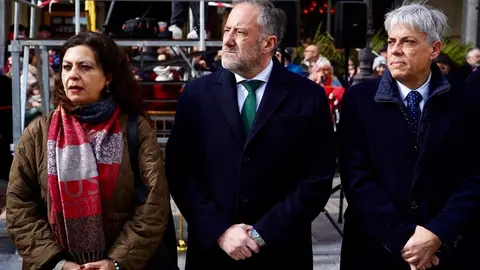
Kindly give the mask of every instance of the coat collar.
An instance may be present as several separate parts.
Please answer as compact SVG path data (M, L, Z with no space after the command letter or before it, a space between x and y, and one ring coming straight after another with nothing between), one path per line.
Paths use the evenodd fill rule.
M380 80L375 97L375 102L401 102L398 88L396 83L392 77L390 72L387 68ZM432 97L450 90L451 86L447 79L442 75L438 67L434 63L431 66L431 79L429 89L429 97Z

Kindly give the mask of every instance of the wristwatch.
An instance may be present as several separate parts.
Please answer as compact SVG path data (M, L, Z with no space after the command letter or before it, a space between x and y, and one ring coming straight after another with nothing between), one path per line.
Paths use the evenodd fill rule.
M252 230L251 230L250 234L250 238L253 240L261 247L265 246L266 244L262 237L261 237L255 229L254 229Z

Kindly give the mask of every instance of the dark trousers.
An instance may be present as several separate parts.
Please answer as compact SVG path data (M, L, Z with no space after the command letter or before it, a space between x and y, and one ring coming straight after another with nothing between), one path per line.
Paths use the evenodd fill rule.
M199 2L172 1L172 11L171 24L176 25L181 28L188 20L189 13L188 12L189 8L191 8L193 16L193 21L194 27L198 29L200 25L200 19L199 21L200 15ZM209 3L205 2L205 19L207 16L208 4Z

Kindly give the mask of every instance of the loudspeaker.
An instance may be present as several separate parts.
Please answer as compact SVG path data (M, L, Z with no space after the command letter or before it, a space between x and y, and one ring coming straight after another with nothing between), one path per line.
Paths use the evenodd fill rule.
M282 42L283 46L288 47L297 47L299 42L300 17L300 1L292 0L286 1L274 1L274 6L282 10L286 13L287 19L286 31Z
M335 31L334 35L335 41L336 48L363 48L366 46L367 26L367 4L364 2L348 2L342 1L336 3L335 26Z

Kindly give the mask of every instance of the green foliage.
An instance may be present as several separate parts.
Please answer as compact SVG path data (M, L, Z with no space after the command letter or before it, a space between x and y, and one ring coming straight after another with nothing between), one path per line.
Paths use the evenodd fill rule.
M473 47L471 44L464 44L461 42L457 40L451 39L445 39L443 45L442 52L448 56L458 65L463 65L465 62L467 52Z
M317 30L316 34L314 38L313 43L318 46L320 55L321 55L333 62L343 62L344 57L344 53L336 48L334 38L327 32L321 32L321 25L320 25Z
M382 29L374 33L374 34L371 39L371 46L372 50L378 53L380 52L380 51L387 43L388 36L386 32Z
M331 61L332 63L336 63L335 68L335 73L340 75L343 71L344 61L344 49L336 49L334 38L327 32L321 32L322 24L320 24L317 29L316 33L313 39L312 44L317 45L319 49L319 54ZM299 59L303 59L303 53L306 47L300 46L294 49L294 58ZM353 48L350 53L351 57L355 58L357 53Z

